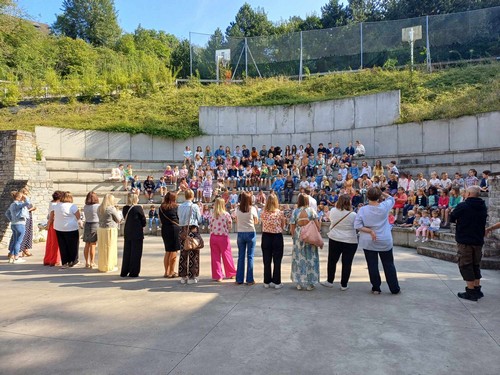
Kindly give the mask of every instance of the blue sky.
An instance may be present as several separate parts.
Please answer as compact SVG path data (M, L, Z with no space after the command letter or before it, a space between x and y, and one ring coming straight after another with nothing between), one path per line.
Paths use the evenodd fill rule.
M223 0L184 0L180 1L166 0L115 0L115 6L118 11L119 24L126 32L131 32L140 24L146 28L166 31L181 38L189 38L189 31L211 34L218 26L224 31L245 1ZM321 6L326 4L328 0L246 0L253 8L260 7L264 8L270 20L274 22L287 19L291 16L299 16L304 17L315 12L319 15ZM60 13L62 0L17 0L18 4L36 21L51 24L55 21L55 14Z

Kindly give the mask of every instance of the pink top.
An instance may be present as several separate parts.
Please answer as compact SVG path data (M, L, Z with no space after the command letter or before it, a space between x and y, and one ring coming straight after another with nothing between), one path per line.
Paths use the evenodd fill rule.
M210 219L210 230L211 234L216 235L225 236L229 235L229 232L232 227L232 220L231 215L227 212L225 212L225 213L216 218L213 215Z
M438 200L438 206L443 207L447 207L449 204L449 196L440 196Z
M261 214L262 228L262 232L269 233L282 233L283 229L281 225L283 216L283 212L279 210L272 212L267 211L263 210Z

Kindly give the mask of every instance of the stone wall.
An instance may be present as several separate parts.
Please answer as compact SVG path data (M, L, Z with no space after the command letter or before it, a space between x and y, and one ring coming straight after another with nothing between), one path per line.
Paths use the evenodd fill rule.
M48 179L48 174L46 168L45 161L36 161L36 141L34 133L22 131L0 131L0 197L0 243L6 248L10 239L11 234L9 225L4 215L4 213L12 201L10 194L11 190L18 190L26 186L30 191L32 203L37 209L34 213L35 232L37 223L46 220L48 205L52 191L52 183Z
M492 225L500 221L500 173L496 173L492 174L489 179L489 191L488 214L488 225ZM500 240L500 230L494 230L491 236L497 240Z

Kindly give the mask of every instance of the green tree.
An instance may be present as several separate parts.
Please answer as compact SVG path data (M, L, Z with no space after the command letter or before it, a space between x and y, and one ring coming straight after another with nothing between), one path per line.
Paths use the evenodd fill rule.
M109 46L114 45L121 33L117 20L117 13L115 9L113 0L64 0L62 7L62 14L58 15L56 21L52 27L54 32L65 35L74 39L80 38L96 46Z
M351 21L356 23L368 21L369 22L379 21L383 19L385 11L384 6L384 0L349 0L348 9L350 16Z
M179 71L179 76L185 78L190 77L190 45L189 40L185 39L179 42L172 52L171 59L171 64L175 69Z
M274 27L271 21L268 20L267 15L263 9L259 7L253 10L247 2L238 11L235 17L235 21L230 23L230 25L226 30L226 37L248 37L270 35L274 33Z
M321 7L321 23L324 28L330 28L335 27L342 26L347 24L349 15L347 9L341 4L339 0L329 0L328 3Z

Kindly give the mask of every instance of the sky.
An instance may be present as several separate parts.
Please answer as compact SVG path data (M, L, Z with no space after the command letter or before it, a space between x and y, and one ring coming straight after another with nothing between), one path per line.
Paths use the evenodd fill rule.
M133 32L140 23L144 28L160 30L173 34L179 38L189 38L189 32L212 34L218 26L223 32L234 18L240 7L244 4L245 0L123 0L115 0L115 7L118 12L118 18L120 26L125 32ZM329 0L246 0L253 8L260 7L267 13L268 19L274 22L287 19L291 16L299 16L303 18L312 13L320 14L321 7L326 4ZM56 19L56 14L61 13L62 0L16 0L19 6L36 21L51 25Z

